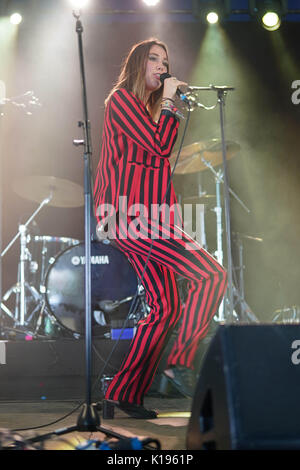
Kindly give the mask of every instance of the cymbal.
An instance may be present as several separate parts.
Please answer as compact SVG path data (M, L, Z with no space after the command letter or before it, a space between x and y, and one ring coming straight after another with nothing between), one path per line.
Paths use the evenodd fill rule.
M82 206L84 203L83 188L79 185L68 180L59 178L52 176L29 176L16 179L13 184L13 190L22 197L29 200L40 203L46 198L51 197L51 199L48 205L56 207L61 207L65 208L78 207Z
M190 145L183 147L175 171L176 174L189 174L194 173L208 169L208 168L204 163L202 159L203 158L207 161L214 167L223 163L222 146L222 142L218 139L211 139L213 140L196 142ZM226 156L227 160L231 159L240 149L240 145L232 141L226 141ZM170 159L170 164L173 169L177 156L177 152L172 152Z

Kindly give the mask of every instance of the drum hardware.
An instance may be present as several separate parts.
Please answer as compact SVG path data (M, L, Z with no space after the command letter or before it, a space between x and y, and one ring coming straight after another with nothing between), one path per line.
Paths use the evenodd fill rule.
M27 248L28 238L27 228L32 221L45 205L49 204L53 195L50 192L50 195L42 201L34 213L29 218L25 224L20 224L18 232L1 254L1 258L6 254L19 237L20 239L20 255L18 269L18 278L17 285L10 289L3 297L4 300L7 300L12 292L16 293L16 307L14 317L15 325L25 326L27 313L26 290L33 292L26 280L26 266L30 260L30 254Z
M285 308L275 310L273 315L272 322L277 323L282 323L286 324L293 323L300 323L300 307L297 305L290 307L283 307Z
M3 302L1 302L1 309L2 309L4 313L5 312L7 316L11 318L13 320L15 320L15 318L13 314ZM4 298L3 300L5 300Z
M110 319L110 333L108 337L112 339L123 339L123 330L130 329L132 330L132 338L136 327L139 321L147 316L149 312L149 307L145 299L145 292L143 286L140 286L139 290L138 295L130 296L119 301L100 301L98 304L101 310L101 313L107 313ZM130 305L127 317L124 319L119 320L114 318L114 313L119 307L121 305L130 302L135 301L133 307Z
M215 177L216 185L224 182L223 174L222 170L219 170L218 172L214 169L214 165L208 160L205 159L204 156L201 156L201 160L206 167L207 168L211 170ZM247 213L250 213L250 210L243 202L233 190L229 187L228 190L229 192L237 201L243 208ZM217 191L216 189L216 193L217 195ZM220 194L219 189L218 192Z
M245 239L247 240L259 242L263 242L264 241L263 238L259 237L255 237L251 235L247 234L245 234L237 232L233 232L233 234L241 239Z
M100 301L98 304L101 310L102 310L106 313L109 314L116 310L119 306L130 301L134 298L134 296L130 296L126 298L119 301L114 301L108 300Z
M205 250L208 250L206 238L205 225L205 210L206 212L205 204L197 203L196 206L197 213L196 220L196 232L193 231L193 213L192 204L184 204L184 228L185 232L198 242Z
M223 232L222 225L222 209L221 200L220 185L220 181L219 176L222 174L220 169L216 174L215 182L216 186L216 205L214 209L213 209L216 215L217 239L217 249L215 253L214 253L216 258L221 265L223 265L223 249L222 236ZM219 307L218 315L216 316L215 320L222 322L225 320L225 303L224 298Z
M35 202L40 203L38 207L24 224L20 224L18 232L1 254L1 259L14 244L19 237L20 239L20 254L18 268L18 277L17 284L8 290L3 296L3 300L7 301L13 292L16 296L16 302L14 315L10 310L2 301L1 304L1 310L14 321L14 325L24 327L32 320L33 316L43 304L44 300L43 292L41 290L41 285L43 281L45 266L45 257L46 251L42 252L42 270L40 278L41 284L35 287L28 281L29 273L34 273L38 267L32 257L32 254L27 246L30 242L31 237L28 231L28 226L36 217L45 205L57 207L77 207L83 205L83 191L81 186L65 179L61 179L51 176L30 176L16 179L13 184L14 191L20 196ZM28 318L28 305L31 299L37 304ZM42 311L51 318L47 308L43 308ZM35 237L35 241L39 237ZM48 237L40 237L44 239Z
M243 245L242 238L245 238L251 240L263 242L262 238L253 237L243 234L237 232L233 232L233 238L238 248L238 259L239 263L237 267L234 267L233 273L235 278L233 287L234 291L234 296L236 300L235 306L236 308L237 303L240 307L240 320L245 321L258 322L258 320L253 312L247 303L245 299L244 280L244 273L245 267L243 259ZM240 279L237 282L236 276L237 271Z
M46 303L44 299L43 299L41 303L36 307L35 311L32 312L32 317L39 310L39 314L35 324L34 335L37 335L42 326L42 322L44 321L45 322L44 329L44 334L47 336L51 336L53 333L54 326L58 324L54 316L50 313L46 307Z
M135 296L130 296L125 298L118 301L105 300L103 301L98 302L98 304L101 310L102 311L107 314L111 314L119 308L122 304L127 303L135 299ZM146 301L145 300L145 296L144 292L139 292L137 298L140 299L140 303L142 310L142 316L145 316L144 317L148 314ZM141 315L141 313L140 312L137 316L137 312L139 305L138 301L133 309L129 318L130 319L134 318L138 318L139 319Z
M233 237L238 247L239 266L235 268L239 273L239 283L238 281L240 296L242 301L246 300L245 299L244 286L244 270L245 268L243 260L243 244L242 240L243 238L247 240L261 242L263 242L263 239L258 237L254 237L246 234L242 234L238 232L233 232Z
M213 201L216 197L215 195L211 195L206 193L205 191L197 196L193 196L185 197L183 200L184 204L205 204L205 205L209 204L209 205L213 203Z
M37 286L33 285L30 273L32 272L31 265L35 266L33 272L39 274L39 281L43 279L43 271L47 262L45 257L47 250L42 254L43 262L41 267L37 261L33 261L32 253L27 246L31 240L31 236L22 237L24 245L22 250L25 255L22 260L23 267L19 261L18 272L18 278L17 283L6 292L3 297L3 301L8 301L12 294L16 295L15 306L15 312L14 316L6 306L7 311L2 304L3 309L14 322L14 327L18 326L32 328L31 334L34 336L37 335L42 325L42 321L47 318L52 325L56 322L53 316L49 312L45 302L43 285L38 281ZM59 237L37 237L40 238L59 240ZM71 239L73 243L80 241ZM25 237L27 242L24 243ZM52 261L49 258L49 263ZM68 239L63 238L64 241ZM23 315L20 314L24 311Z
M184 211L185 215L184 220L184 228L194 239L194 233L190 233L188 225L189 221L186 222L186 211L189 207L190 204L195 205L197 210L198 210L196 220L196 239L205 250L208 250L205 228L205 214L206 208L209 202L213 200L216 196L207 194L205 190L203 192L200 177L200 173L198 173L198 195L196 196L184 197ZM193 218L191 212L189 215L191 222ZM188 207L185 206L188 205Z

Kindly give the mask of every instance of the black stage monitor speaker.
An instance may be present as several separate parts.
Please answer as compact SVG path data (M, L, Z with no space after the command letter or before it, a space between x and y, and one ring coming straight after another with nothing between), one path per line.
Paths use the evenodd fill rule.
M187 450L233 450L246 449L261 450L300 449L300 325L274 324L256 324L254 325L225 325L219 326L211 342L204 359L193 401L186 439Z

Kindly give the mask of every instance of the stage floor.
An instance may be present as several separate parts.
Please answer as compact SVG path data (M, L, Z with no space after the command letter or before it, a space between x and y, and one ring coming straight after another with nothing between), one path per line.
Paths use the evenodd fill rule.
M114 419L104 420L99 412L101 427L107 430L111 430L125 437L152 438L159 441L162 450L185 450L186 434L192 400L183 398L171 398L145 397L145 407L156 409L159 413L158 418L153 420L140 420L131 418L116 408ZM33 402L9 401L0 401L0 428L9 431L23 429L16 434L21 435L24 439L76 425L79 414L82 407L80 401L57 401L42 400ZM94 439L98 441L107 441L105 435L99 432L91 433L72 432L72 433L47 439L44 444L45 450L72 450L80 443L84 443L89 439ZM62 421L58 420L74 410L76 410ZM49 426L37 429L33 429L50 423L54 423Z

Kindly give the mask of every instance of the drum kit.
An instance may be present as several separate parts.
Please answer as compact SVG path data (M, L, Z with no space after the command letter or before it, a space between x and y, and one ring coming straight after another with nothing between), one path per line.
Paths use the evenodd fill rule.
M14 181L13 189L20 196L40 204L25 224L19 225L18 232L1 254L2 258L18 239L20 244L17 283L2 296L1 311L9 317L13 326L5 329L10 332L25 332L27 337L49 337L65 335L79 338L84 335L85 321L84 293L85 255L84 243L77 239L63 237L33 234L34 219L44 206L50 206L64 208L79 207L83 205L83 190L81 186L67 180L49 176L32 176ZM129 309L129 303L133 298L137 289L137 278L134 270L123 253L118 250L107 240L101 242L93 239L91 249L91 271L92 289L93 331L99 336L108 337L112 325L120 326L120 321L126 317ZM147 315L147 306L144 300L144 293L142 288L139 294L138 303L129 320L128 325L134 326L140 317ZM15 297L14 310L8 307L8 302L13 294Z
M2 258L19 238L20 248L17 282L2 296L1 309L13 322L13 329L24 329L34 336L70 334L75 338L83 336L85 319L84 312L84 276L85 254L84 243L77 239L45 235L36 235L30 227L39 212L46 206L65 208L79 207L84 204L83 187L68 180L49 176L31 176L15 180L13 190L21 197L40 204L25 224L20 224L18 232L2 253ZM108 240L99 241L94 239L91 246L91 268L93 323L93 332L109 337L108 331L112 324L121 326L137 290L138 280L134 270L126 256L122 253ZM181 157L174 171L179 175L195 174L207 169L211 170L215 176L216 194L211 196L202 191L196 196L184 198L184 202L188 204L206 203L212 199L215 203L217 234L217 248L213 256L223 265L222 216L222 207L220 186L222 182L222 170L216 171L215 167L222 165L222 154L220 141L214 139L206 142L197 142L184 147L181 152ZM242 312L242 320L258 321L244 299L244 285L234 286L234 292ZM149 312L142 286L139 291L139 301L129 320L132 326ZM227 141L227 159L234 157L241 147L235 142ZM224 301L215 320L219 322L226 321L226 307ZM241 281L244 267L242 256L241 242L239 237L239 267ZM6 305L12 295L15 295L14 312ZM231 189L230 192L246 210L250 211ZM202 243L206 249L204 218L203 224ZM175 152L170 157L171 168L174 164L177 156Z

